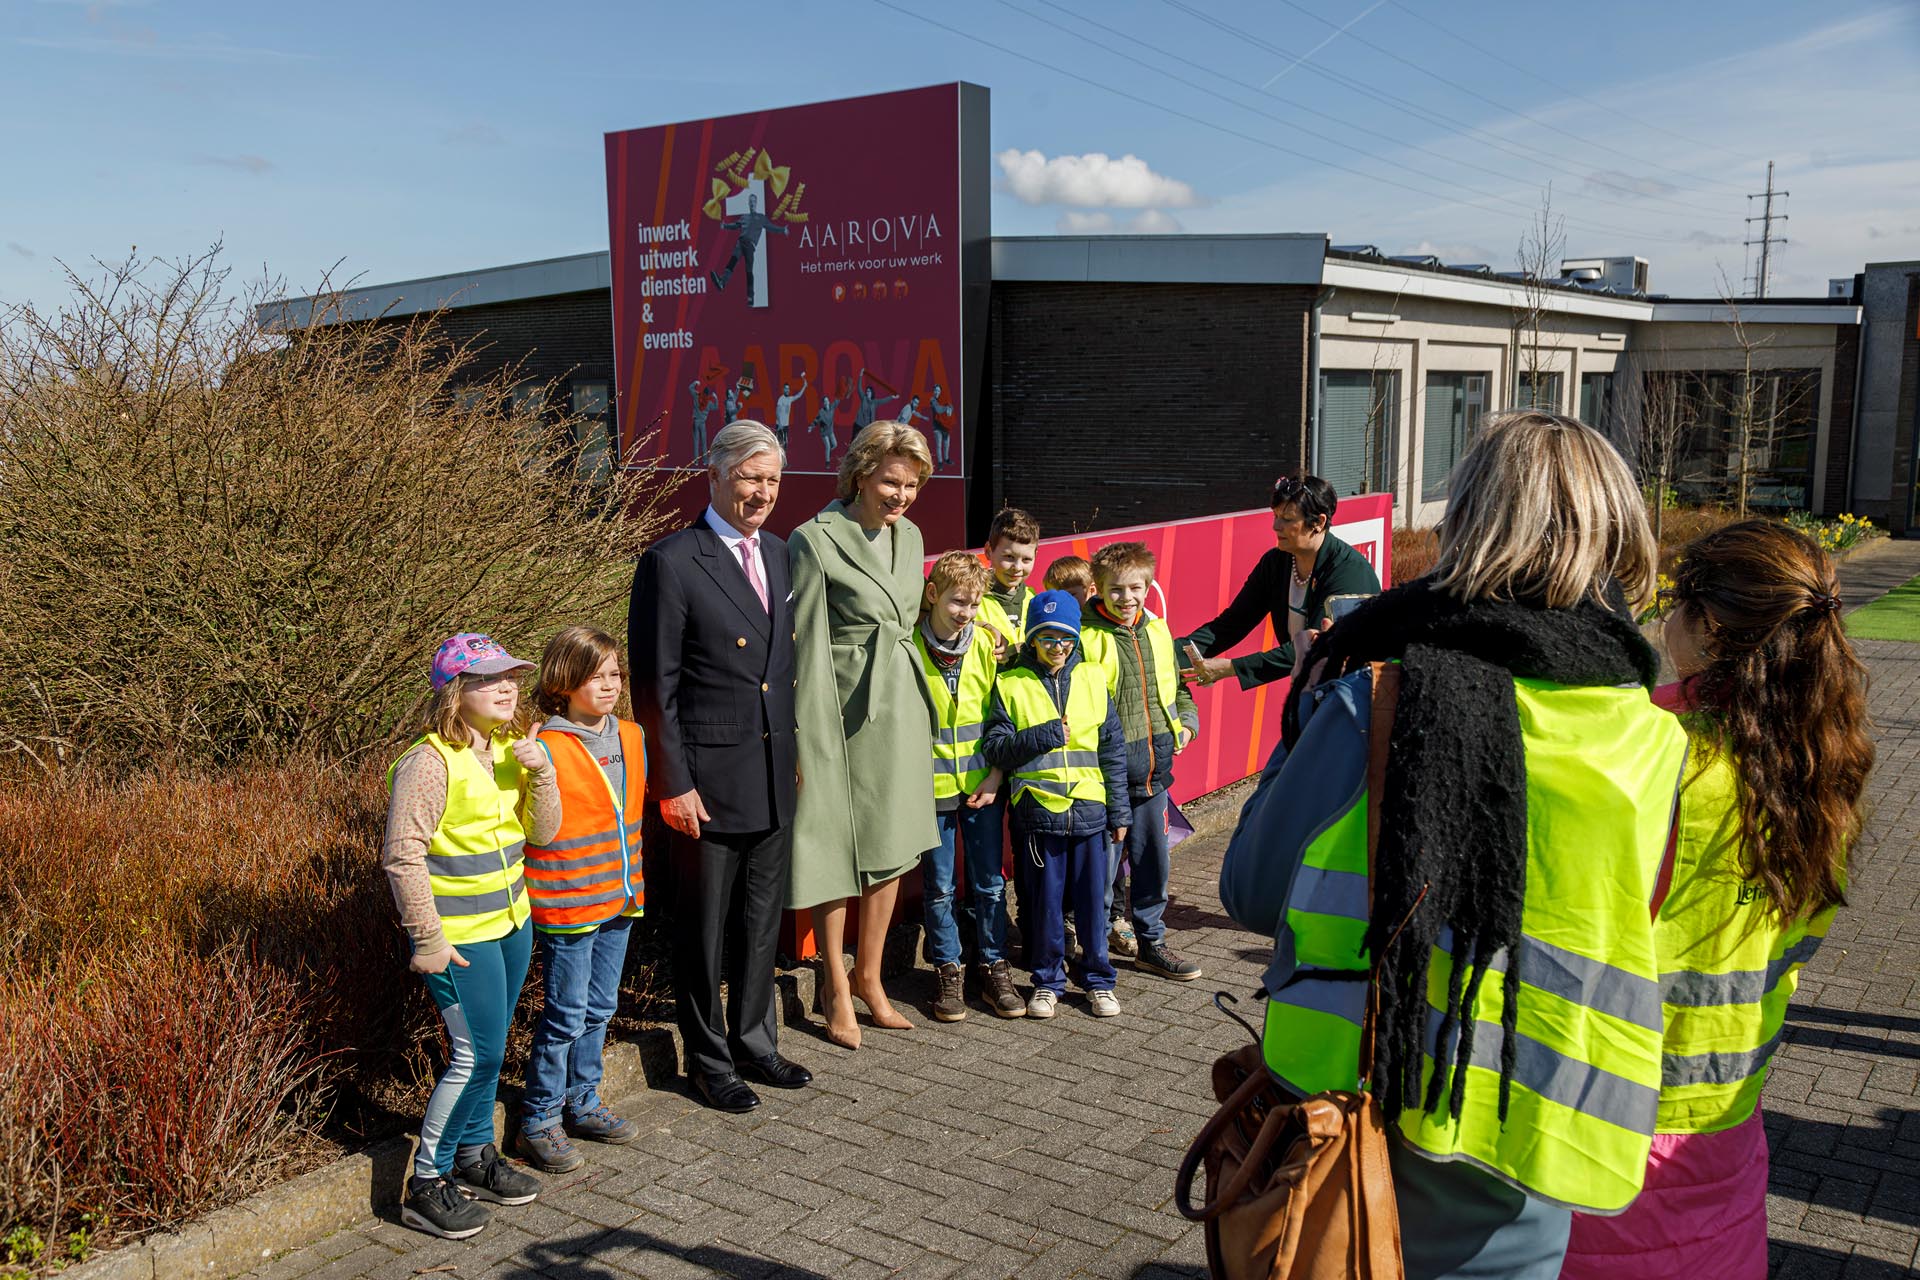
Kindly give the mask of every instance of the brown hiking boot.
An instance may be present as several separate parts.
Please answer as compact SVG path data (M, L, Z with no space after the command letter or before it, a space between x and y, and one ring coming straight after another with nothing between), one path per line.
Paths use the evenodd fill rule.
M939 966L936 970L938 990L932 1013L937 1020L943 1022L955 1022L965 1019L968 1013L963 990L963 970L958 963L951 962Z
M1026 1015L1026 1003L1014 986L1009 962L1003 958L989 966L977 967L984 996L992 1012L1000 1018L1019 1018Z

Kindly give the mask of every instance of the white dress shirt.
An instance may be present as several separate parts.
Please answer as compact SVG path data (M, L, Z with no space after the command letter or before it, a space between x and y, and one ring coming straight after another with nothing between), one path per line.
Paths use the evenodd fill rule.
M713 506L709 505L704 514L705 523L721 538L733 562L745 578L745 571L741 558L741 545L749 536L738 531L721 516ZM752 552L755 568L762 583L768 583L764 557L756 533Z

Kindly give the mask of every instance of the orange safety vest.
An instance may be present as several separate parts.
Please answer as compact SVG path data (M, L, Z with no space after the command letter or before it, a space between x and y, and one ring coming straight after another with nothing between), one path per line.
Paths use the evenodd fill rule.
M582 932L625 913L639 915L645 906L641 832L646 763L643 733L637 724L620 719L618 726L625 764L625 796L616 798L607 774L578 737L569 733L545 730L538 735L554 763L563 806L560 831L546 845L526 845L525 882L535 927L552 932Z

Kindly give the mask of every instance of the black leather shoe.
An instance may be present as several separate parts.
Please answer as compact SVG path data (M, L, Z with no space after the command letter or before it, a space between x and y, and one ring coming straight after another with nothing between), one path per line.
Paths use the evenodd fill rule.
M727 1112L742 1113L752 1110L760 1104L760 1098L735 1072L714 1073L693 1076L696 1095L710 1107Z
M813 1079L812 1073L807 1069L784 1058L776 1052L760 1058L743 1061L738 1064L740 1072L744 1075L768 1085L784 1089L797 1089L809 1085Z

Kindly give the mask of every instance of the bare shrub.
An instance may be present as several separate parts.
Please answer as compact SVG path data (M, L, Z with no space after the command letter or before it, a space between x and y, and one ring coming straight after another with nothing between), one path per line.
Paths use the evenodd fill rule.
M230 299L216 252L175 264L129 260L92 281L70 273L73 301L56 315L18 308L0 328L0 591L0 745L47 763L71 753L183 753L231 760L254 750L350 753L378 745L410 717L433 645L453 630L483 630L532 649L565 622L618 623L632 557L662 529L673 474L643 468L590 478L579 469L569 420L544 417L537 398L511 395L516 369L477 379L472 348L442 339L433 316L338 324L340 298L323 292L301 325L269 332L254 309L275 294L264 286Z
M55 1239L85 1221L109 1224L109 1236L137 1234L243 1196L274 1179L291 1148L298 1120L290 1104L312 1079L317 1063L301 1048L299 996L290 980L230 947L208 958L185 953L161 937L34 982L0 982L0 1142L9 1175L0 1194L0 1222L30 1226Z

